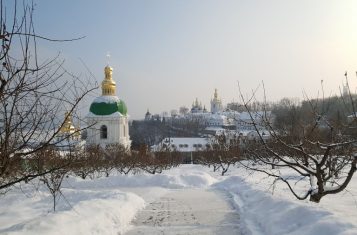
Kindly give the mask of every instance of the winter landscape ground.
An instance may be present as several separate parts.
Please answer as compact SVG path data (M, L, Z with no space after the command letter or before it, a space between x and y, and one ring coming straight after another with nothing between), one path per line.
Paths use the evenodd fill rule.
M66 178L62 192L64 196L59 199L57 212L52 212L51 196L41 183L34 181L28 184L21 184L14 189L1 196L0 215L0 234L259 234L299 234L314 235L357 234L357 181L356 176L345 192L326 197L318 204L307 201L298 201L293 198L286 187L282 184L271 185L271 180L258 173L253 174L238 166L234 167L226 176L220 176L219 172L214 172L207 167L196 165L184 165L155 175L141 173L127 176L121 175L84 180L72 177Z

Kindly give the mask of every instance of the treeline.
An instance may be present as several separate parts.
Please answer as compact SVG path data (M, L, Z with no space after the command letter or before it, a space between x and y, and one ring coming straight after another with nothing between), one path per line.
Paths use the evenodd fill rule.
M184 122L180 122L173 120L164 120L133 120L130 125L129 132L132 143L131 148L134 150L139 150L142 145L152 146L157 144L166 137L174 136L175 137L198 137L204 128L198 121L192 120L185 120Z
M146 172L152 174L160 173L165 170L178 166L182 160L177 152L169 152L165 151L153 153L148 152L147 148L143 147L138 151L130 151L120 145L109 145L102 149L99 145L93 145L82 150L72 151L60 151L51 146L42 149L26 156L13 156L11 167L7 167L8 171L0 173L0 193L4 194L10 190L18 183L22 182L27 183L32 180L36 179L44 183L53 197L53 210L56 210L56 204L61 193L61 188L63 179L69 176L81 177L83 179L94 179L100 177L107 177L114 174L136 174L142 172Z
M352 116L357 112L354 109L357 99L357 95L352 95L350 96L334 96L322 99L308 99L301 102L296 99L285 98L273 105L271 110L274 118L273 123L274 129L294 139L299 140L310 129L315 128L319 129L321 135L320 138L324 137L324 141L333 136L340 135L348 136L357 134L356 130L349 125L353 118L348 118L348 116Z
M27 182L38 177L46 177L47 174L53 173L57 174L63 172L78 176L83 179L90 178L94 178L102 176L108 176L112 173L116 173L125 174L142 171L154 174L178 165L182 162L178 153L165 151L152 153L148 151L146 147L142 147L139 151L130 151L122 146L116 144L114 145L109 145L103 148L98 145L89 146L82 150L72 151L60 151L52 146L47 147L26 156L20 155L12 157L11 167L0 175L0 190L7 190L12 186L19 182Z
M233 138L227 139L227 136L223 134L216 137L210 145L210 147L202 151L195 152L195 163L201 164L209 167L210 168L212 167L214 172L219 171L223 177L225 175L231 166L235 166L242 158L240 146L240 140L238 136Z

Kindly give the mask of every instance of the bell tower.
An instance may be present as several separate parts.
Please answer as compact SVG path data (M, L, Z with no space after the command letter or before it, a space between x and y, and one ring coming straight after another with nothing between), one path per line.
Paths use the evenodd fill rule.
M217 89L215 89L214 96L214 97L211 101L211 112L213 113L217 113L222 111L223 109L222 103L221 99L218 98L218 94Z

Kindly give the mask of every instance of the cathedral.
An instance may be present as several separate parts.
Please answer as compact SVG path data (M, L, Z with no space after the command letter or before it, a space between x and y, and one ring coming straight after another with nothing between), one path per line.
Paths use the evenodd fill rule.
M123 100L119 99L116 95L116 84L112 77L113 68L107 65L104 70L105 74L105 77L101 84L102 95L94 99L90 106L90 110L86 118L89 127L87 130L87 137L86 141L87 145L98 144L103 147L110 144L120 144L128 148L130 148L131 143L129 135L129 130L127 108Z

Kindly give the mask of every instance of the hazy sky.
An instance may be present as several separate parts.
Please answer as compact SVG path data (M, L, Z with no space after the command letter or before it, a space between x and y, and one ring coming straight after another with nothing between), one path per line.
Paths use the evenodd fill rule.
M303 89L311 96L316 96L323 79L326 92L336 93L344 78L344 72L348 70L354 91L357 83L355 75L357 68L357 1L302 0L298 1L282 0L278 1L200 0L129 0L125 1L111 0L36 0L35 23L37 33L53 38L72 38L86 35L86 39L69 43L40 43L40 52L48 54L60 52L66 60L66 66L76 74L86 70L79 59L84 61L99 82L103 79L107 51L111 54L110 65L114 68L113 75L116 82L118 96L126 102L132 119L143 118L148 107L153 114L176 109L183 105L190 107L196 96L209 109L209 102L216 87L225 105L232 100L238 100L238 80L244 93L254 89L263 80L265 85L268 100L277 100L284 97L302 97Z

